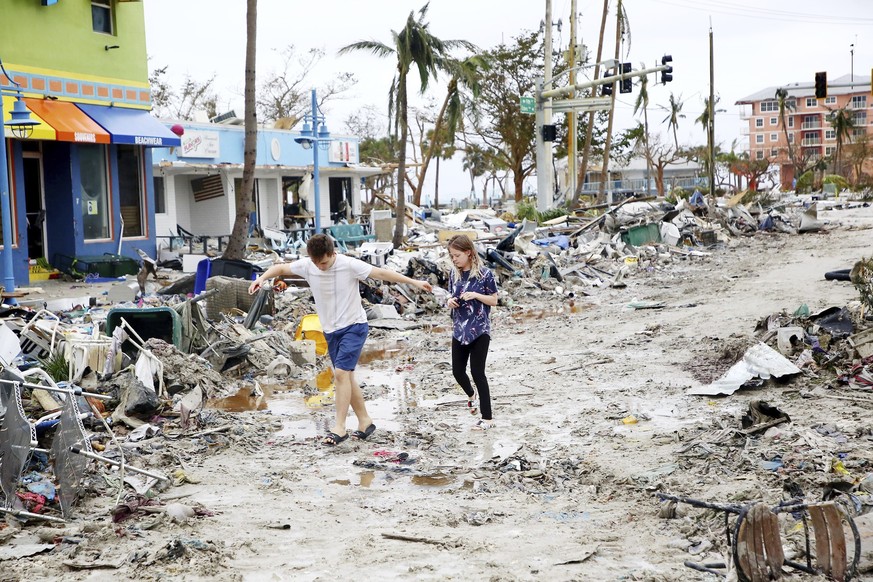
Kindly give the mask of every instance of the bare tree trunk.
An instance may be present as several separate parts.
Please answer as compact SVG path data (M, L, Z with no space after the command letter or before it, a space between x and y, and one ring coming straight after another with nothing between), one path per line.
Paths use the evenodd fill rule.
M611 104L608 116L608 122L606 138L604 146L602 167L601 172L600 187L598 195L598 202L601 203L605 201L605 191L606 183L609 178L608 170L609 158L609 153L611 145L612 131L614 119L617 87L614 82L611 98ZM620 50L622 23L622 0L618 0L616 15L616 33L614 57L617 63L620 55Z
M585 177L587 173L590 150L592 140L595 115L595 111L590 111L588 115L586 129L585 141L582 154L582 161L577 180L576 192L574 194L572 206L577 206L581 192L584 186ZM609 0L604 0L598 46L594 71L594 79L600 78L600 66L607 16L608 12ZM596 86L593 90L595 97L597 91Z
M443 144L439 143L440 132L453 88L451 82L449 88L449 92L446 97L439 112L434 124L433 137L429 146L423 157L417 184L414 190L413 197L413 204L419 205L427 171L431 160L437 150ZM422 133L422 142L424 139L424 130ZM452 83L457 83L453 78Z
M235 192L235 205L236 211L233 229L223 256L229 259L243 259L245 252L245 244L248 233L249 219L253 205L252 203L254 187L257 146L256 91L257 0L247 0L245 80L244 96L245 104L244 122L245 126L244 143L244 161L242 186L240 190Z
M435 175L434 194L434 202L433 207L438 210L439 206L439 186L440 164L440 159L438 156L436 159Z

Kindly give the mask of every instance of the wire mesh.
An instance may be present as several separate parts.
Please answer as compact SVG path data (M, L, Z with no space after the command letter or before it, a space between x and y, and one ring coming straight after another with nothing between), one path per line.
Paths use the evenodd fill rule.
M26 419L21 400L20 387L18 383L1 383L0 388L0 393L5 394L6 408L0 428L0 490L2 490L4 507L11 508L16 498L17 486L27 462L31 451L31 443L36 441L35 429Z
M65 401L51 448L51 458L58 487L57 494L63 517L67 520L70 516L72 507L79 495L81 484L88 458L82 455L75 454L70 450L74 446L89 453L93 451L81 421L79 408L75 396L69 394Z

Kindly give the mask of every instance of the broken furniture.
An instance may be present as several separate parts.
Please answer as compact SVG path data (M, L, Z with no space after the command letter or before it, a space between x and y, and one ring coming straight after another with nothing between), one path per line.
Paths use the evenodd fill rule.
M214 258L216 259L203 259L198 263L195 277L194 292L197 296L206 289L206 281L211 277L219 276L236 278L248 280L253 280L261 269L248 261L232 259Z
M725 512L725 533L739 582L763 582L782 579L782 567L786 566L806 573L824 575L838 582L850 581L856 574L861 554L861 541L859 532L851 514L835 501L807 503L800 499L787 500L772 508L761 502L748 505L721 505L668 494L658 493L660 500L685 503L695 507L718 510ZM802 522L805 544L803 551L806 559L804 564L787 559L780 534L779 515L791 515ZM699 571L723 575L727 565L723 563L696 564L686 560L686 566ZM853 556L848 560L847 545L850 537L853 543ZM737 517L732 526L729 519L732 514ZM811 543L810 529L814 539L814 548Z
M329 233L336 241L338 246L343 252L347 252L349 246L354 247L362 243L375 240L375 234L365 233L363 224L358 223L353 224L338 224L330 226L326 229Z

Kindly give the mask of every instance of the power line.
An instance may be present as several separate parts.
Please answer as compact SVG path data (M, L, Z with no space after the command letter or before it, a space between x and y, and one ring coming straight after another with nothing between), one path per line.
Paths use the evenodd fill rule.
M731 3L720 0L651 0L655 2L694 10L754 18L787 22L814 23L821 24L867 26L873 25L873 18L867 18L856 16L839 16L831 14L816 14L777 10L756 7Z

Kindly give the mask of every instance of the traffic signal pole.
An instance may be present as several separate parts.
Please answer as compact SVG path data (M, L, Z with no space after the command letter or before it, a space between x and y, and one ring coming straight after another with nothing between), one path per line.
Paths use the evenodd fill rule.
M551 125L552 117L551 100L538 98L535 123L536 144L537 186L537 210L543 212L549 209L553 202L553 181L552 158L553 152L551 142L547 148L543 133L544 125ZM538 81L537 93L538 97L545 94L552 81L552 13L551 0L546 0L546 11L544 23L545 28L544 35L544 78Z

